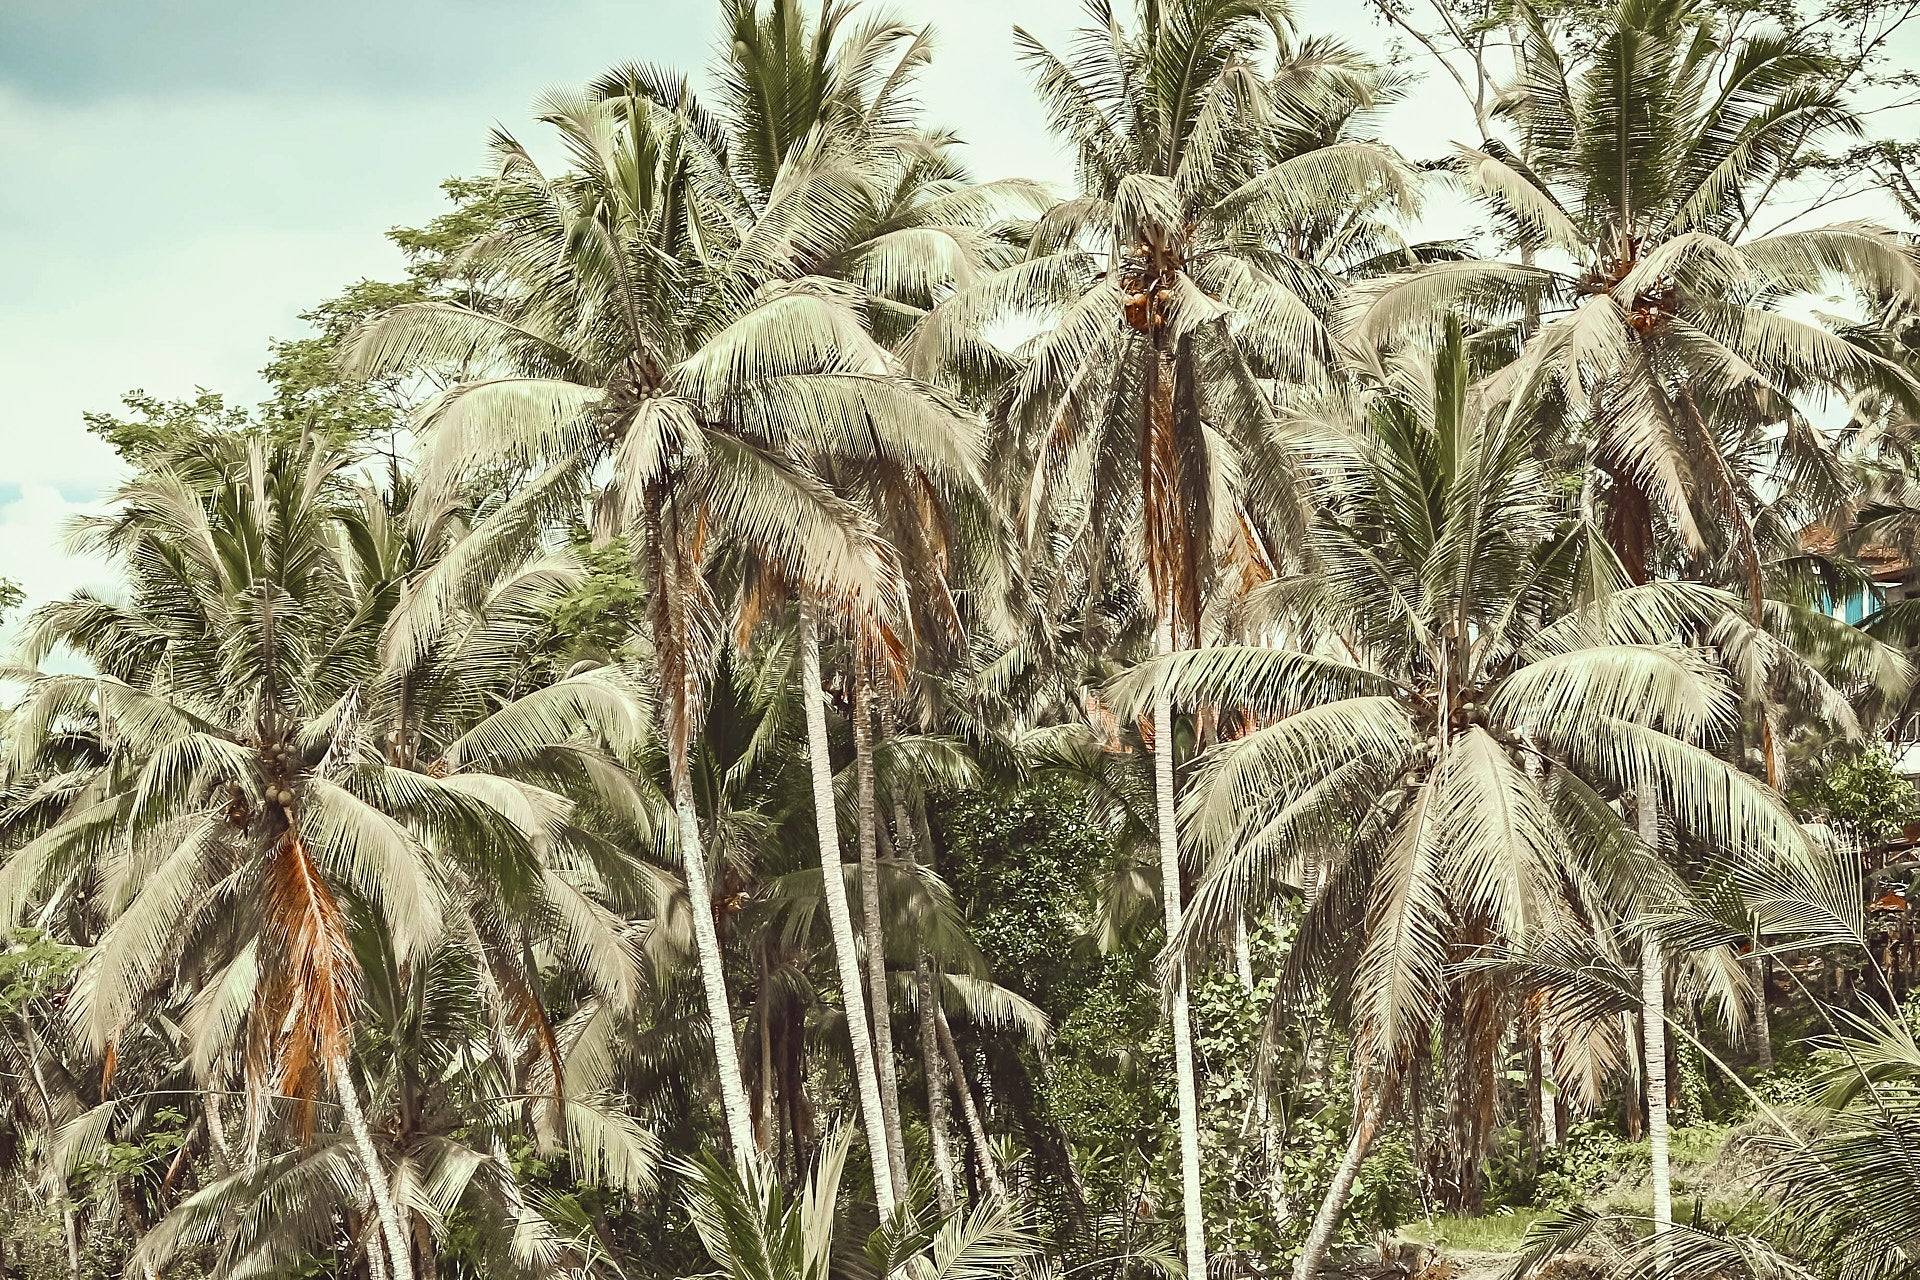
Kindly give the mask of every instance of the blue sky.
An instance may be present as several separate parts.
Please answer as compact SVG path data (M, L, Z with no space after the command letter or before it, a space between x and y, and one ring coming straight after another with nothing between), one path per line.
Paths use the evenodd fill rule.
M0 572L21 579L35 599L112 577L103 567L75 561L59 547L59 527L115 480L115 459L82 429L82 411L112 407L128 388L171 397L209 386L244 401L257 397L267 338L298 333L297 312L361 276L395 274L399 259L381 235L389 225L417 223L438 209L440 178L481 169L489 126L524 127L530 103L543 88L581 81L618 61L647 60L691 67L705 62L718 30L712 0L562 0L428 0L418 3L336 0L323 4L215 0L9 0L0 10L0 335L0 427L9 446L0 469ZM1078 5L986 0L961 7L920 0L891 6L902 17L936 22L943 50L923 89L934 115L966 131L982 171L1065 178L1064 164L1038 127L1009 39L1016 17L1055 41L1077 21Z
M60 548L59 527L114 482L115 459L83 430L81 412L112 407L128 388L181 397L204 385L246 402L258 396L267 338L298 333L297 313L358 277L396 274L399 258L381 236L387 226L417 223L437 210L441 177L480 170L488 127L524 128L535 95L630 59L699 67L717 35L713 0L387 0L4 0L0 11L0 337L0 430L8 446L0 472L0 572L20 579L35 599L112 579L105 567L76 561ZM1011 45L1016 21L1058 49L1081 20L1078 0L894 0L891 12L936 26L938 54L921 83L930 118L962 131L981 176L1030 175L1065 184L1067 165L1047 137ZM1467 116L1447 81L1432 77L1390 117L1389 137L1414 156L1433 155L1467 134ZM1385 53L1388 36L1361 0L1297 0L1300 27Z

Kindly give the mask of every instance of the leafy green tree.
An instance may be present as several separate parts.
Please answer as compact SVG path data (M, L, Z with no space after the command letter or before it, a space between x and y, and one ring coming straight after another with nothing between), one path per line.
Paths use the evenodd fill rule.
M1898 837L1907 824L1920 817L1920 791L1894 768L1894 762L1884 748L1871 747L1840 756L1821 768L1801 771L1789 796L1797 808L1834 825L1864 846L1881 844Z

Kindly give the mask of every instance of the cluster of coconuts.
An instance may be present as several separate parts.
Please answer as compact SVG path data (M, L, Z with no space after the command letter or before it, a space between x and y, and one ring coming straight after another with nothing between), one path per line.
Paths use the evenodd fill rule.
M1125 312L1129 324L1136 329L1142 330L1164 326L1166 317L1165 312L1173 297L1172 288L1162 286L1150 294L1143 288L1124 294Z
M262 749L262 757L274 771L284 775L294 764L294 752L285 744L271 744ZM294 802L294 793L287 786L268 786L266 794L267 799L285 808Z

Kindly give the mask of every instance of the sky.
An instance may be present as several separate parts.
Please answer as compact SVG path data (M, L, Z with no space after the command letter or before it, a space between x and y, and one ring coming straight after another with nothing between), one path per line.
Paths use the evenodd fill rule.
M118 476L114 455L84 430L82 412L111 409L133 388L171 399L208 387L244 404L259 399L268 339L302 333L298 313L360 277L397 277L401 259L382 234L391 225L417 225L440 209L439 179L482 171L489 127L531 132L530 105L543 88L580 83L612 64L639 60L695 69L706 62L718 35L714 0L165 0L2 0L0 13L0 355L0 573L19 580L36 602L79 586L112 588L111 568L68 554L60 531L73 513L94 508ZM892 0L891 13L936 27L936 58L921 83L929 120L960 130L980 177L1028 175L1067 185L1067 158L1051 144L1012 46L1016 21L1052 48L1065 50L1083 12L1075 0ZM1470 118L1449 81L1431 76L1388 118L1388 138L1416 158L1468 139ZM1384 54L1389 36L1361 0L1297 0L1299 27Z
M81 586L111 589L111 568L68 554L61 531L71 515L94 507L118 476L113 453L84 430L82 412L112 409L129 389L178 398L205 386L244 404L259 399L268 338L300 334L299 312L360 277L397 277L401 260L382 234L391 225L417 225L440 209L439 179L482 170L489 127L530 130L529 106L544 88L580 82L621 61L702 66L718 38L713 0L335 0L322 4L219 0L6 0L0 17L0 390L0 573L19 580L36 602ZM894 0L888 10L937 29L937 53L921 89L930 119L962 131L980 176L1027 175L1066 185L1068 161L1049 141L1012 46L1016 21L1054 48L1064 48L1082 13L1073 0ZM1311 0L1300 7L1303 27L1384 49L1385 34L1357 3Z

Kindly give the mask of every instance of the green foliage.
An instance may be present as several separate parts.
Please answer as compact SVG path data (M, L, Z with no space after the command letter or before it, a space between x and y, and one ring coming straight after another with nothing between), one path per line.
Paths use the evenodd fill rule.
M1843 755L1821 768L1804 771L1791 788L1790 797L1798 808L1812 818L1829 822L1864 845L1877 845L1898 836L1905 825L1920 817L1920 790L1896 771L1892 757L1883 747L1869 746Z
M77 1185L95 1184L97 1195L112 1195L111 1183L117 1179L135 1178L148 1174L158 1176L156 1170L172 1160L186 1141L186 1116L176 1107L163 1107L154 1111L141 1131L129 1138L109 1140L77 1168L72 1181Z
M1550 1213L1546 1208L1506 1208L1483 1216L1437 1215L1431 1218L1411 1220L1400 1233L1410 1239L1451 1250L1499 1253L1516 1253L1526 1232Z
M629 657L647 627L645 587L635 571L631 548L625 539L618 538L599 547L579 546L576 550L587 572L551 609L546 634L535 639L531 647L540 656L548 679L565 673L574 663L584 660L607 662Z
M1143 1171L1132 1154L1164 1140L1171 1058L1165 1053L1157 996L1136 956L1101 955L1088 937L1097 915L1088 889L1114 858L1110 839L1085 818L1083 800L1067 785L1055 782L985 790L955 799L939 816L946 843L942 870L967 912L973 936L995 973L1049 1014L1056 1029L1047 1067L1039 1082L1037 1112L1070 1138L1072 1160L1094 1211L1114 1212L1136 1200Z
M454 297L471 305L482 301L485 281L468 263L470 248L497 226L501 211L497 183L477 179L455 178L444 181L440 188L454 207L418 227L394 227L386 235L407 256L407 273L404 281L361 280L299 315L313 332L299 338L272 340L269 360L262 373L273 393L259 411L264 420L318 435L342 449L376 442L403 428L421 393L414 379L396 374L362 380L342 374L341 355L347 341L357 328L400 305Z
M258 429L247 409L229 404L221 394L201 388L192 399L161 399L136 390L122 396L123 413L91 412L82 415L87 429L116 450L125 460L136 466L158 464L204 437L248 433Z
M12 1017L30 1005L64 988L85 956L82 948L62 943L38 929L16 928L9 933L5 946L0 948L0 1018Z
M1579 1204L1619 1178L1630 1162L1630 1149L1621 1137L1603 1122L1589 1121L1572 1127L1561 1142L1541 1152L1536 1204L1547 1208Z

